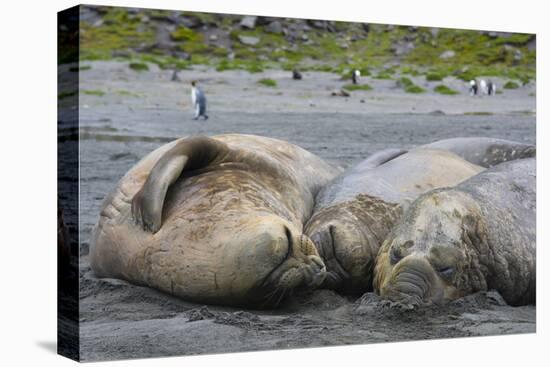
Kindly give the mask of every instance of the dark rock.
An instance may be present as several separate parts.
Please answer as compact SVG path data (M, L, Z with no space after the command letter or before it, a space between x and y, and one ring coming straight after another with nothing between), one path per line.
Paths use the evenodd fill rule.
M253 46L258 44L260 42L260 38L251 36L238 35L238 38L241 43L245 45Z
M398 56L403 56L409 54L415 48L415 44L412 42L398 42L394 44L393 44L392 48L395 55Z
M193 29L202 27L204 25L203 21L199 18L195 17L181 17L174 23L179 24L180 24L188 28L189 28Z
M264 26L275 21L277 21L278 18L262 16L258 16L256 20L256 25L259 26Z
M328 23L327 21L317 20L313 20L309 19L305 22L307 22L307 24L313 28L323 30L328 30Z
M295 69L294 71L293 69L292 76L294 80L300 80L302 79L302 75L299 71Z
M240 26L243 28L250 29L254 29L256 25L257 16L246 16L244 17L243 17L240 23Z
M274 22L269 23L265 29L267 32L272 33L278 34L283 33L283 28L281 22L277 21L272 21Z
M150 19L158 22L162 22L166 23L177 24L178 22L177 18L170 14L151 14L150 17Z
M185 60L189 60L191 59L191 55L190 54L183 51L174 50L172 53L173 56L180 59Z
M364 32L368 33L370 30L370 25L367 23L362 23L361 25Z

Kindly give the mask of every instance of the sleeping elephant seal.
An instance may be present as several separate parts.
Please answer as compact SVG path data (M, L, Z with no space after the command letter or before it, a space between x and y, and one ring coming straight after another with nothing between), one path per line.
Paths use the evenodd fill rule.
M472 163L483 167L488 168L501 163L517 159L531 158L536 156L536 146L502 139L482 137L461 137L442 140L421 146L420 148L437 149L441 149L450 151L458 155L464 159Z
M536 261L535 240L536 221L535 158L504 163L485 171L453 188L435 190L420 197L411 206L383 244L377 259L374 284L376 290L380 295L398 303L410 306L441 302L454 299L474 292L492 289L497 290L510 305L530 304L535 302Z
M269 138L247 135L221 135L213 137L198 137L179 139L155 150L133 167L121 180L104 202L91 245L91 266L97 276L121 278L137 284L150 286L188 300L207 303L256 307L274 306L287 294L297 287L316 287L325 277L325 267L310 239L302 234L303 223L310 216L317 191L339 172L314 155L292 144Z
M483 168L472 164L450 152L442 150L416 149L404 154L399 151L384 151L350 169L335 179L318 194L314 213L306 225L304 231L314 242L327 268L327 275L323 287L334 289L347 293L362 293L372 288L372 275L375 259L380 246L407 205L421 194L435 188L455 185L480 172Z

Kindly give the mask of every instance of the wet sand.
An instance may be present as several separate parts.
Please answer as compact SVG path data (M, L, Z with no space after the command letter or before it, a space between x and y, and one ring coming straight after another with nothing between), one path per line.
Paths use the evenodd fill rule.
M287 140L303 147L335 164L346 167L380 149L392 147L410 147L440 139L461 136L488 136L535 143L534 84L491 97L470 97L465 82L454 80L445 83L455 89L464 88L458 96L443 96L430 92L420 95L410 95L395 87L395 81L367 79L374 91L352 92L351 97L333 97L329 94L344 84L337 75L325 73L305 73L303 81L293 81L287 71L270 71L258 74L236 71L217 72L200 69L179 72L180 82L170 82L171 71L162 71L153 66L150 71L138 73L128 68L126 63L110 62L86 62L93 67L81 73L80 118L81 129L80 206L80 317L81 354L83 361L286 348L308 347L469 336L535 332L535 306L510 307L494 292L473 295L445 307L432 307L412 312L393 309L369 292L361 298L347 298L325 289L289 298L278 310L260 311L193 304L147 288L135 286L120 280L95 278L89 267L88 251L91 229L97 220L101 201L125 172L143 156L160 145L181 136L202 134L241 133L264 135ZM193 79L200 81L209 99L209 121L192 121L188 81ZM255 83L264 76L278 80L277 88L269 88Z

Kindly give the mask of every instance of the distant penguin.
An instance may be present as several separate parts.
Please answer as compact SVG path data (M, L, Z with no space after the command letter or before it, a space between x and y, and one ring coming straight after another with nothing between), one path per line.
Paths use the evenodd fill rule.
M496 93L496 87L495 83L490 80L487 83L487 91L488 95L495 95Z
M477 95L478 91L478 86L476 81L475 80L471 80L470 83L470 87L469 92L470 90L470 95L475 96L473 95Z
M206 115L206 99L205 95L201 89L196 86L196 81L191 81L192 88L191 93L192 103L194 107L195 111L194 119L197 120L202 116L205 120L208 119L208 115Z
M352 73L352 80L353 84L359 84L361 74L359 70L355 69Z
M180 81L180 79L178 75L178 70L175 68L173 71L172 78L171 76L171 81Z
M480 94L487 94L487 82L483 79L482 78L479 82L479 90Z
M301 80L302 78L302 74L296 69L295 68L292 72L292 78L295 80Z

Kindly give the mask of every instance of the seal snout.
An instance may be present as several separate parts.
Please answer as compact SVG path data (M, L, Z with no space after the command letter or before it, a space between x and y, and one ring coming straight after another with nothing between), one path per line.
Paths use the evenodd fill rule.
M312 241L315 243L315 246L326 265L326 275L324 281L324 286L328 288L335 289L339 288L345 281L349 279L349 274L338 257L336 234L337 230L335 224L331 222L324 226L315 230L311 236Z
M409 255L399 261L394 268L389 282L382 288L380 293L383 297L395 302L416 306L429 303L440 298L435 275L432 267L428 261L422 257L413 255Z

